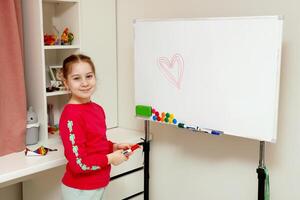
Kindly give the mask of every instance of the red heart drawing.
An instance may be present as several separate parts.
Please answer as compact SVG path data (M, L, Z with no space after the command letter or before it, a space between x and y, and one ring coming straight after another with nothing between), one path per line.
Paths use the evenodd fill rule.
M184 61L181 55L180 54L176 54L169 60L168 58L164 57L159 57L158 61L158 65L160 70L167 80L178 89L180 89L183 76L184 68Z

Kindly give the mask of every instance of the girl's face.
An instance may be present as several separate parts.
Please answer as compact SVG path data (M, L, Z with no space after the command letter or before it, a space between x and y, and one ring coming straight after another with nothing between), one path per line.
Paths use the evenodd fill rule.
M70 73L67 76L67 80L64 81L65 84L67 88L71 91L71 96L72 94L70 101L74 103L85 103L89 102L92 94L94 93L96 84L96 80L94 72L93 73L92 68L89 63L83 62L78 62L80 63L76 63L72 64L72 68Z

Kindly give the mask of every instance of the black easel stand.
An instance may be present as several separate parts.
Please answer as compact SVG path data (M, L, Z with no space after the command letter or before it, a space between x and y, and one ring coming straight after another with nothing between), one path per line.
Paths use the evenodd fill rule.
M150 131L149 133L150 126L150 122L147 120L145 120L145 138L143 146L144 156L144 200L149 200L149 166L149 160L150 144L149 137Z
M265 165L265 143L264 141L260 141L260 148L259 161L259 165L256 171L258 175L258 200L264 200L265 198L265 186L266 174L264 169Z

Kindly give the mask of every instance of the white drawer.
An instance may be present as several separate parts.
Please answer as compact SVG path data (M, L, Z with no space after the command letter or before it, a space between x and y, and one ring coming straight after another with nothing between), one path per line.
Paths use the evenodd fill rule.
M137 149L132 156L130 156L129 160L128 160L120 165L116 166L112 166L111 175L111 177L124 173L128 171L142 167L143 167L144 158L143 151L141 148L139 149Z
M104 200L120 200L138 193L143 191L144 190L143 186L144 182L143 174L143 170L141 170L130 174L126 175L116 179L112 180L106 189L104 195ZM134 198L138 198L138 195L137 197Z

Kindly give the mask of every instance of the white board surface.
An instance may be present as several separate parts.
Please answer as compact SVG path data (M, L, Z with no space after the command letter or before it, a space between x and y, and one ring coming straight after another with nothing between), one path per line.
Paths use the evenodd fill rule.
M222 131L226 134L264 141L275 142L277 133L277 119L279 88L282 29L282 19L278 16L264 16L260 17L243 17L163 20L136 20L134 24L135 44L135 104L151 106L160 112L172 113L179 123Z

